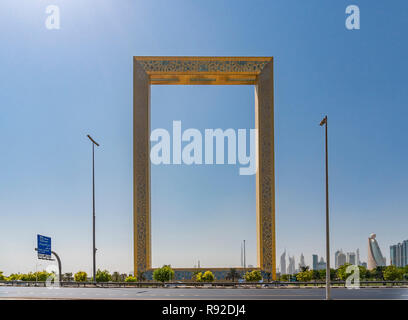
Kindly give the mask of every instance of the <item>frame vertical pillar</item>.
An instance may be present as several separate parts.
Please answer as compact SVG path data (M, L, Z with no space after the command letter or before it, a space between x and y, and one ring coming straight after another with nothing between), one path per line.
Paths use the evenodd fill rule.
M275 186L274 163L274 93L273 70L273 60L266 65L258 76L258 80L255 89L255 125L258 130L258 168L256 178L256 207L258 262L258 267L264 270L272 273L272 278L276 280L276 259L275 236Z
M145 271L151 268L151 239L150 235L151 229L150 202L150 99L150 84L148 75L138 62L134 60L133 87L133 171L134 176L133 183L133 194L134 204L133 208L134 238L134 270L135 276L140 271Z

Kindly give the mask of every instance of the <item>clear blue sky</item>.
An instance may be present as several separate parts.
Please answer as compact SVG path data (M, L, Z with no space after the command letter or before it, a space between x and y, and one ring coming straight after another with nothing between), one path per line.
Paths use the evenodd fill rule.
M311 265L311 254L324 254L324 174L323 131L318 123L325 114L329 115L332 252L340 248L348 252L360 248L362 261L366 261L368 235L375 231L381 248L389 261L389 245L408 238L408 173L407 124L408 46L406 38L408 27L408 2L402 1L293 1L156 1L2 0L0 6L0 147L0 269L7 273L34 270L37 261L34 250L37 233L53 237L53 250L61 255L64 272L91 271L91 209L91 146L85 135L90 133L101 145L96 154L96 182L98 267L127 272L132 271L132 55L275 56L275 99L277 257L285 249L299 261L300 253L304 253L307 263ZM240 264L240 240L247 239L248 264L256 264L255 177L238 176L238 167L226 166L152 166L152 206L153 264L191 267L200 259L202 266L236 266ZM152 129L160 127L169 128L173 120L182 120L183 128L254 128L254 91L252 87L159 87L152 88ZM351 32L345 28L345 8L351 4L359 5L361 12L361 30ZM61 30L46 30L44 23L46 16L45 9L50 3L60 6Z

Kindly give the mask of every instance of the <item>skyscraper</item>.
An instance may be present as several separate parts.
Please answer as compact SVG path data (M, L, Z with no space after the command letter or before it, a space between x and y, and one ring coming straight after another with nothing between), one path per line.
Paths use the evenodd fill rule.
M372 233L368 239L368 261L367 265L369 270L375 269L378 266L384 266L386 265L386 261L382 254L379 246L378 243L375 238L376 238L376 234Z
M314 254L312 255L313 265L313 270L319 270L317 269L318 261L318 255Z
M356 265L356 254L353 252L349 252L347 253L346 262L352 265Z
M326 268L326 262L325 262L323 257L321 257L320 260L317 265L317 270L325 270Z
M339 267L345 264L346 262L346 255L342 252L341 252L338 257L338 259Z
M356 254L356 263L357 265L361 265L360 257L359 250L357 247Z
M343 250L338 250L340 251L336 251L335 256L335 267L336 269L345 264L347 260L346 259L346 255L341 251Z
M280 259L280 271L281 275L287 273L286 266L286 249L281 256Z
M338 266L338 256L341 252L341 250L337 250L335 253L335 267L337 270Z
M408 240L405 240L401 243L399 243L395 245L390 246L390 264L394 265L398 267L405 267L408 263Z
M301 269L306 266L303 253L301 253L299 267L299 269Z
M390 264L396 266L398 266L399 262L398 254L397 245L391 245L390 248Z
M288 259L289 257L289 264L287 272L289 274L294 274L295 272L295 258L294 256L292 257L289 256Z

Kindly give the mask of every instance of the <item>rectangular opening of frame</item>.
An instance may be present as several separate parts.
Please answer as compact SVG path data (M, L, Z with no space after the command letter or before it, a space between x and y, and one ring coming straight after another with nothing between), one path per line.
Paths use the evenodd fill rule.
M241 242L246 239L246 265L257 267L256 208L256 175L240 175L240 168L249 166L241 164L238 158L238 129L246 130L245 154L250 155L250 129L255 128L254 93L254 86L210 86L206 85L188 86L153 86L151 88L151 131L158 129L168 131L170 139L170 164L151 164L151 251L153 268L168 264L178 268L194 268L199 262L201 267L242 267ZM235 164L229 164L229 138L225 138L223 152L224 164L217 164L216 138L213 138L213 164L206 163L205 146L205 129L232 129L235 133ZM174 140L182 137L190 129L194 129L201 133L202 164L186 164L183 158L184 148L192 142L193 138L186 141L180 141L181 153L181 164L174 163L175 157ZM176 136L174 123L179 121L181 136ZM153 148L160 140L150 142Z

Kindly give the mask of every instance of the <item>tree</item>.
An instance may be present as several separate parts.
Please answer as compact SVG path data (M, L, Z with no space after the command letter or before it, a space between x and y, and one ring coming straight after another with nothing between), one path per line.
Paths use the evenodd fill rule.
M265 276L267 280L267 282L270 282L272 278L272 273L268 271L264 271Z
M108 282L112 280L112 278L108 270L102 270L98 269L96 275L96 281L99 282Z
M254 271L249 271L244 275L244 279L248 282L256 282L262 280L262 276L260 271L258 270L252 270Z
M337 275L337 273L336 269L332 269L331 267L330 272L330 280L335 280ZM319 270L320 278L321 280L326 279L326 269L321 269L323 270Z
M388 266L383 270L383 277L385 280L392 281L397 280L401 280L402 278L403 273L401 271L403 270L399 270L396 266L392 265Z
M12 281L21 280L21 277L22 275L18 273L19 274L12 274L8 277L8 281Z
M0 281L5 281L6 279L6 277L4 276L2 271L0 271Z
M162 282L169 281L173 279L174 279L175 272L174 271L171 267L170 265L164 265L164 266L153 271L153 279L156 281Z
M203 272L205 273L200 272L196 274L196 281L199 282L210 282L214 281L214 277L215 278L212 272L210 271Z
M401 269L403 269L403 272L404 274L408 274L408 265L407 265Z
M311 281L313 277L313 271L305 269L307 270L299 272L296 276L296 279L301 282L304 282Z
M370 270L366 269L365 275L365 279L368 279L366 280L371 279L373 278L373 276Z
M146 280L145 273L142 271L138 271L136 277L139 282L144 281ZM174 278L174 274L173 277L171 278Z
M113 272L111 277L113 282L120 282L121 280L120 273L116 271L114 272Z
M127 278L126 276L125 282L137 282L137 281L136 277L132 276L128 276Z
M231 280L233 283L235 279L239 279L240 277L240 275L235 268L231 268L227 274L226 273L226 278L227 280Z
M367 279L368 272L367 268L363 266L359 266L360 279Z
M18 280L25 281L35 282L36 281L46 281L48 277L52 275L52 273L49 273L45 271L39 271L39 272L32 273L34 272L30 272L26 274L19 274L21 273L15 274L11 274L7 280L12 281Z
M373 270L372 269L371 273L374 278L374 279L379 280L384 280L383 271L384 271L386 267L382 266L378 266Z
M34 281L36 280L35 275L34 276L31 272L27 274L22 274L21 273L20 278L19 280L24 281Z
M339 279L344 281L353 273L346 273L346 271L347 267L351 265L350 263L346 263L342 265L341 265L337 270L336 274Z
M202 279L202 280L206 282L210 282L214 281L215 278L212 272L211 271L207 271L203 274Z
M66 273L63 275L63 279L61 280L66 281L72 281L74 280L73 275L72 273Z
M301 272L304 272L309 270L309 266L302 266L300 269Z
M35 273L31 276L30 274L29 278L31 279L35 279L29 281L40 281L45 282L48 278L48 277L52 276L52 273L49 273L43 270Z
M198 282L203 282L202 277L203 273L201 272L197 272L195 275L195 280Z
M87 280L87 273L83 271L78 271L74 276L74 280L77 282L86 282Z
M320 279L320 274L318 270L312 270L312 280L320 280L321 278Z
M201 273L201 272L197 270L193 272L192 276L192 280L197 281L197 275Z
M289 281L290 277L291 276L287 274L283 274L282 276L281 274L281 280L284 281Z

